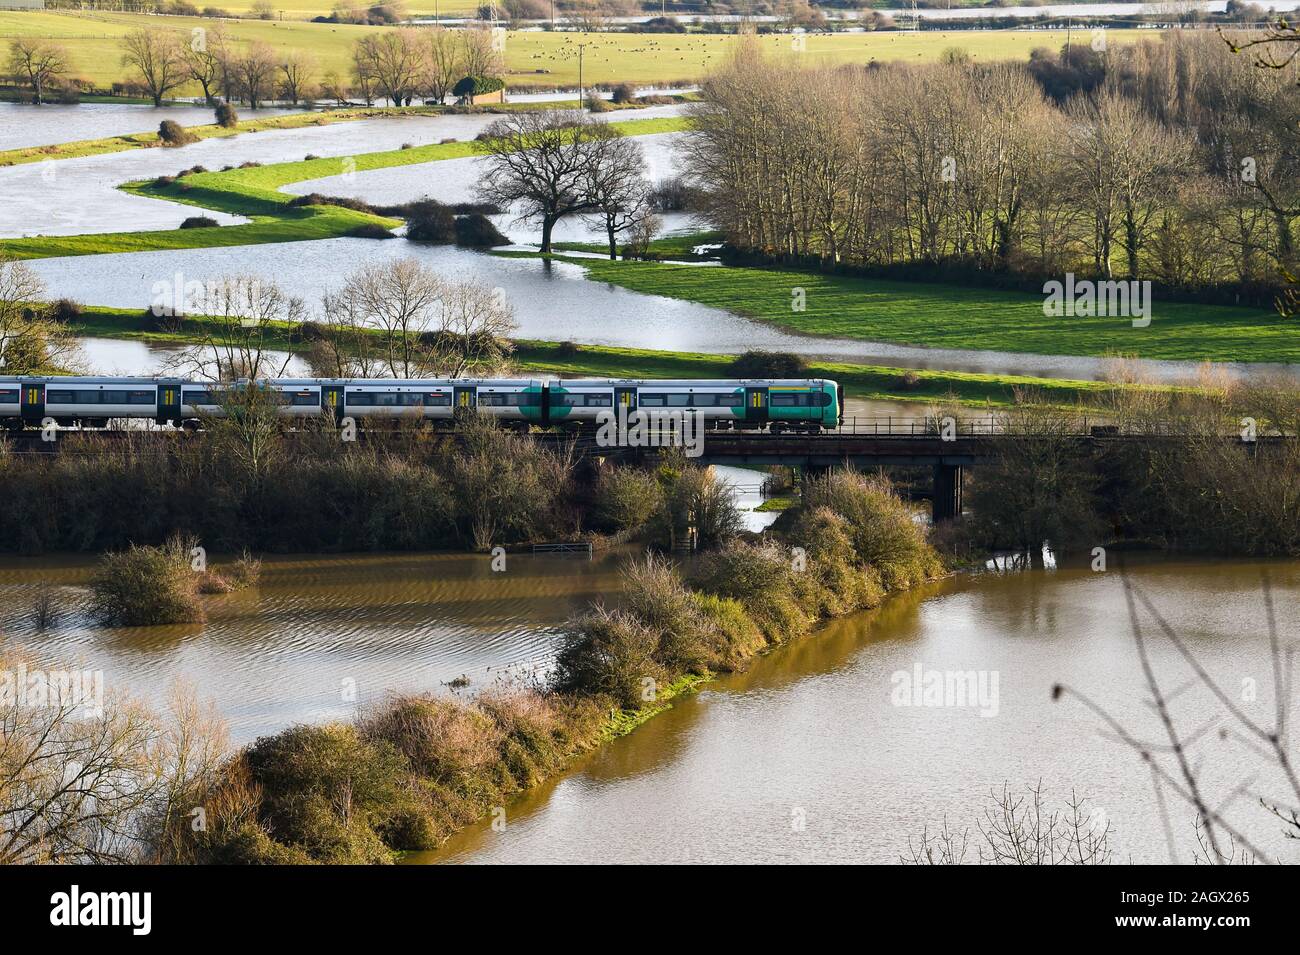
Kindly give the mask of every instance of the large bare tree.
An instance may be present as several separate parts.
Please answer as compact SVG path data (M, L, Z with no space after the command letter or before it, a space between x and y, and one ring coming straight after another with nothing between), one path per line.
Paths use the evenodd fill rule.
M156 107L161 106L168 93L182 85L191 78L183 46L178 34L172 31L140 29L128 33L121 42L123 52L121 62L138 76L151 96Z
M18 82L26 84L33 92L34 101L38 106L42 103L46 89L69 69L67 52L63 47L35 38L18 38L10 42L7 63L8 72L12 74Z
M596 202L589 191L593 157L616 132L605 123L593 121L576 112L548 110L513 114L496 121L485 130L485 170L477 189L482 200L504 208L522 205L522 219L540 221L542 229L541 251L545 253L552 250L552 234L556 222L568 215L589 213L596 208Z

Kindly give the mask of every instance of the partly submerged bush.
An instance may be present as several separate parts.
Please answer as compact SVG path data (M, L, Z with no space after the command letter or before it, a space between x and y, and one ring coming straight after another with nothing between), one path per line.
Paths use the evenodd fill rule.
M597 608L567 623L561 635L561 643L551 684L559 691L607 695L619 706L630 709L639 707L654 694L646 694L664 679L664 671L655 658L660 636L627 611Z
M160 123L158 134L160 140L164 146L172 147L181 146L196 141L197 137L173 120L164 120Z
M106 623L130 626L139 626L202 621L204 617L197 593L200 578L191 565L190 543L174 536L161 546L130 546L127 550L104 555L91 582L92 604L95 615Z
M205 216L194 216L185 218L178 228L182 229L205 228L218 227L219 223L215 219Z
M508 237L501 233L487 216L480 213L472 213L455 218L454 223L455 240L458 245L474 248L485 248L508 245L510 241Z
M602 472L596 482L591 515L592 525L603 532L619 533L634 530L646 524L663 507L663 493L659 483L653 474L633 467L613 467Z
M226 128L233 128L238 125L239 119L237 112L234 106L226 102L222 102L215 107L215 117L217 125Z

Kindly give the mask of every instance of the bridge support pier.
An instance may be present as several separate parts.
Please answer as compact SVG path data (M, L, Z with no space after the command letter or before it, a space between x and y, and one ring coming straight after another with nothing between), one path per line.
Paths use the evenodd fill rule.
M934 477L932 507L932 521L938 523L959 517L962 512L962 490L963 468L959 465L940 464L934 466Z

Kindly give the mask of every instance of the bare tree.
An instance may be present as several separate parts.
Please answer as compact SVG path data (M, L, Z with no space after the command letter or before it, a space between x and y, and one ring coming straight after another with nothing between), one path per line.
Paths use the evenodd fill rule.
M600 145L615 134L607 124L590 120L578 113L562 111L514 113L491 124L485 132L486 170L479 183L478 192L483 201L502 207L522 203L524 220L540 220L542 227L541 252L551 252L553 226L564 216L591 212L597 206L588 191L592 157Z
M504 60L500 51L495 46L491 30L486 26L474 26L458 31L460 44L459 63L462 77L489 77L501 75L505 70Z
M358 325L381 329L385 365L388 374L397 378L421 378L428 369L428 350L421 336L435 330L438 302L443 286L437 275L414 259L407 258L393 263L363 267L350 275L334 298L334 314L350 316Z
M975 859L967 860L972 839L969 830L955 831L945 821L936 833L924 829L914 843L909 837L908 852L900 860L907 864L934 865L955 865L970 861L988 865L1103 865L1111 862L1112 852L1109 846L1110 824L1104 815L1089 808L1087 801L1072 793L1062 809L1048 808L1040 783L1027 787L1027 795L1013 794L1008 785L990 794L991 804L976 821Z
M24 82L33 92L36 105L42 104L46 88L69 70L67 53L63 47L34 38L19 38L10 42L7 63L8 70L20 82Z
M281 81L280 85L282 96L295 106L303 99L309 98L316 67L314 58L297 50L290 50L285 53L280 62Z
M190 79L183 48L178 34L170 31L140 29L127 34L122 41L122 65L131 68L140 77L153 100L155 106L161 106L168 93Z
M81 362L78 341L64 325L54 320L50 304L45 301L46 291L43 281L31 268L19 261L13 261L0 252L0 374L18 375L72 371Z
M649 184L644 174L645 162L641 147L632 139L620 135L597 141L591 152L584 192L595 208L586 216L606 232L610 259L617 259L617 241L619 236L634 229L653 214Z
M185 69L189 79L198 83L203 91L205 102L212 106L221 83L226 45L224 26L219 23L213 27L194 34L189 44L183 45L181 53Z
M462 44L459 33L439 26L425 32L426 47L425 56L425 87L430 98L439 104L444 103L458 80L466 75Z
M356 42L354 49L354 62L365 75L372 78L379 92L395 106L410 105L418 88L427 79L426 47L421 44L418 33L410 29L403 28L383 32L377 36L363 37Z
M252 109L257 110L261 102L271 95L274 75L277 69L277 58L273 49L265 43L255 43L233 62L234 71L243 97Z
M288 330L302 322L305 311L303 302L282 290L276 283L251 275L225 276L208 284L197 301L188 302L188 307L204 317L202 340L184 351L172 364L190 374L216 382L227 382L242 378L258 380L282 375L292 358L291 351L278 356Z

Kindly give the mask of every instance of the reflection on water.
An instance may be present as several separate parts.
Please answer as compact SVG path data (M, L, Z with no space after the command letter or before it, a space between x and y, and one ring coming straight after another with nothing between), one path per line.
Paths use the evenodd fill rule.
M509 823L502 833L480 825L418 861L493 862L897 862L910 836L947 819L961 829L969 827L991 789L1041 782L1058 802L1075 789L1107 816L1118 861L1157 862L1169 859L1150 774L1136 755L1100 733L1099 721L1075 701L1052 702L1052 686L1059 681L1086 693L1144 738L1161 739L1143 684L1118 574L1071 570L955 578L892 600L879 612L836 622L819 635L776 652L741 674L724 679L588 758L579 768L507 807ZM1244 680L1256 681L1259 695L1238 701L1252 717L1269 722L1274 706L1260 586L1265 568L1272 577L1284 641L1300 638L1300 563L1218 562L1157 562L1132 574L1223 687L1240 698ZM917 665L929 670L998 673L998 715L983 716L973 707L896 706L890 701L899 673L912 673ZM1216 804L1253 773L1259 761L1209 731L1195 747ZM1283 846L1278 825L1249 799L1229 802L1228 817L1294 862L1297 846ZM1205 690L1179 691L1171 706L1186 733L1217 724L1222 709ZM1190 671L1171 646L1149 630L1156 671L1169 692L1188 683ZM1194 843L1192 813L1179 803L1170 818L1184 863ZM1281 794L1265 773L1252 786Z
M175 374L178 366L185 377L192 377L192 366L188 360L181 360L186 350L177 345L142 341L85 337L79 339L84 367L88 373L107 375L150 376L162 374ZM290 358L285 352L267 351L265 355L275 369L285 367L285 377L308 376L311 372L306 362L296 357ZM194 353L205 358L212 353L201 349Z
M200 697L213 699L230 723L238 743L296 722L345 717L391 690L430 690L463 675L478 689L508 675L525 673L551 659L556 625L615 586L618 561L612 555L594 560L510 554L506 573L492 573L487 555L405 555L266 558L257 588L205 599L209 620L203 624L140 628L99 628L88 615L86 583L93 568L91 561L0 558L0 640L26 645L47 668L79 666L104 670L106 686L124 688L157 702L175 677L194 682ZM59 617L51 630L36 632L31 616L32 600L41 581L55 586ZM355 703L345 697L344 690L356 686Z

